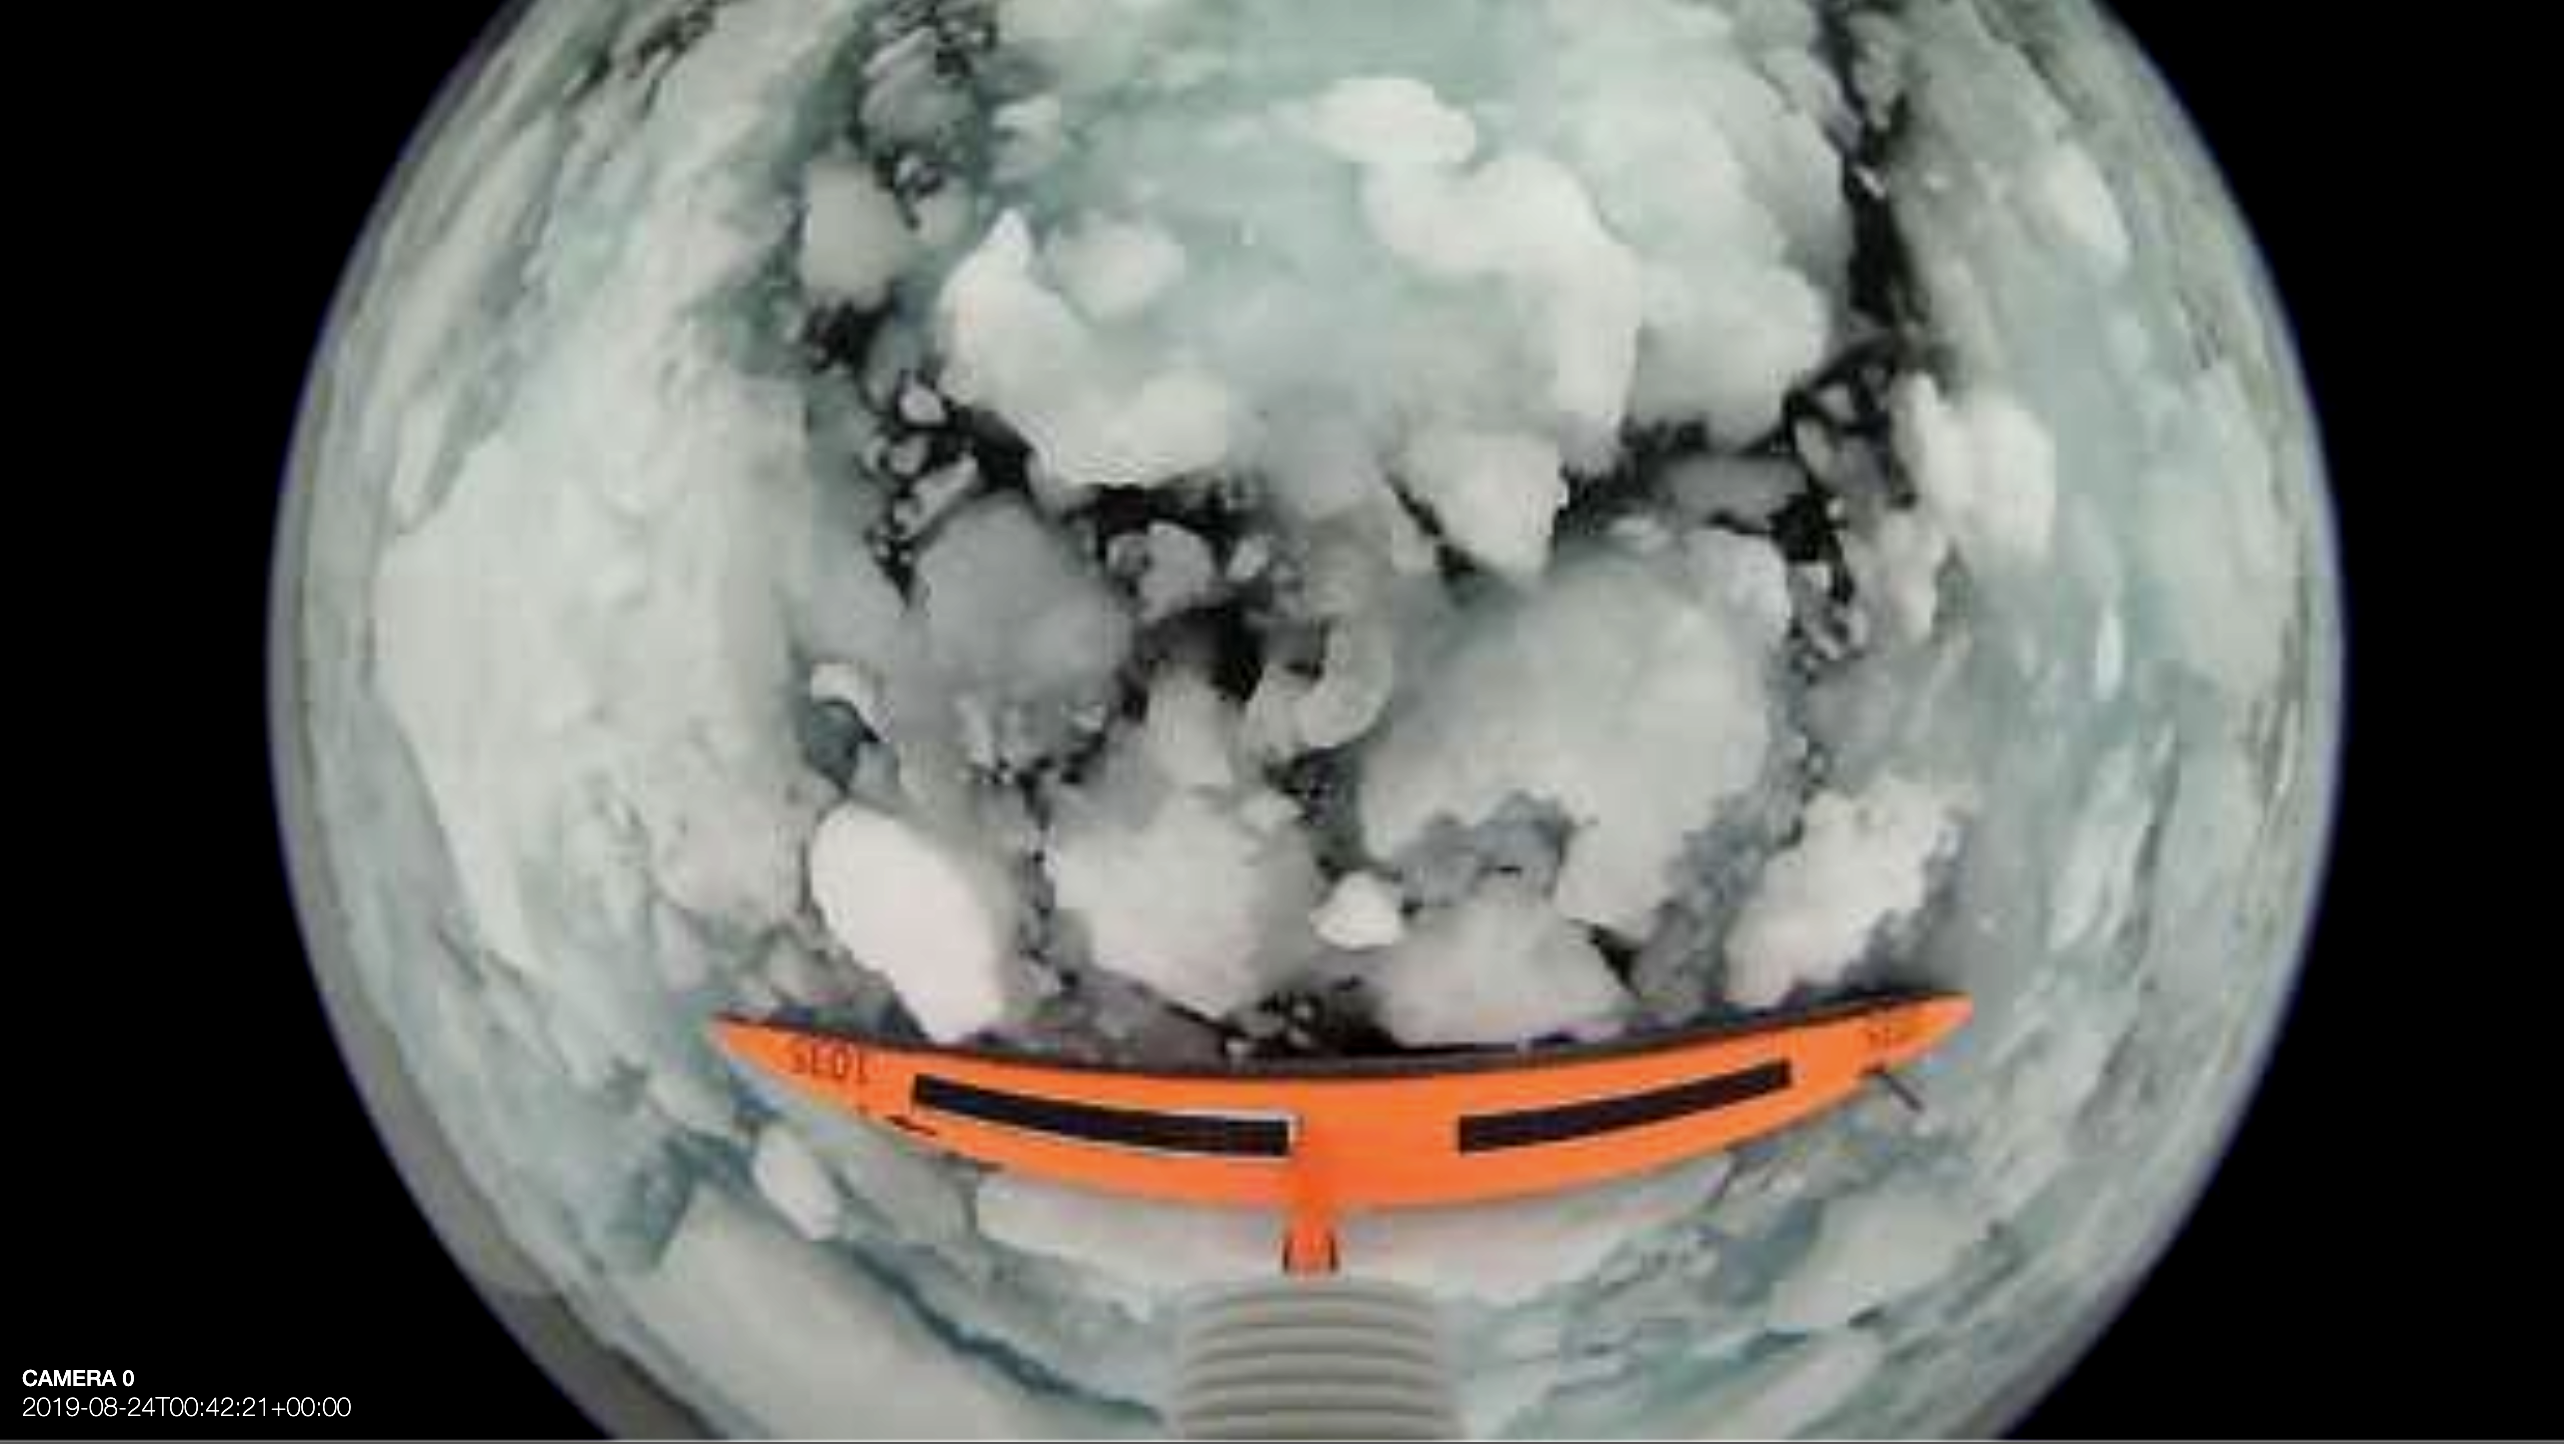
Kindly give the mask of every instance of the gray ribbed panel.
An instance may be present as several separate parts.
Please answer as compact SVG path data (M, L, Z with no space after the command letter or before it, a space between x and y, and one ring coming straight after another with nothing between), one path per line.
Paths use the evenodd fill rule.
M1180 1327L1175 1384L1165 1413L1178 1436L1202 1440L1419 1440L1461 1437L1440 1313L1427 1296L1399 1285L1339 1276L1284 1276L1210 1291L1193 1301Z

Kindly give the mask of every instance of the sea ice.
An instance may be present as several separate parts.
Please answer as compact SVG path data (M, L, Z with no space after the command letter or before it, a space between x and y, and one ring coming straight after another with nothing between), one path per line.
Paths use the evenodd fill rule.
M1539 894L1515 881L1498 879L1446 912L1425 916L1366 973L1382 1025L1404 1045L1422 1047L1462 1044L1511 1044L1561 1034L1595 1037L1614 1031L1628 1002L1625 992L1581 929L1562 919Z
M1053 1409L1033 1406L1020 1390L993 1369L958 1357L939 1336L859 1271L833 1256L812 1253L803 1241L714 1189L697 1188L656 1267L624 1282L621 1293L633 1316L695 1376L709 1381L761 1430L802 1438L843 1433L850 1419L887 1434L1021 1436L1059 1422Z
M978 696L1019 703L1074 705L1103 694L1130 645L1131 621L1120 597L1027 508L1008 497L973 504L948 521L917 561L923 639L929 651L962 698Z
M1206 1015L1224 1015L1257 999L1314 949L1306 918L1320 887L1304 838L1294 831L1260 833L1214 793L1152 784L1138 767L1126 767L1066 808L1047 845L1044 862L1062 912L1083 926L1096 965L1150 986L1172 1001Z
M995 1025L1010 1011L1016 899L1003 871L922 831L916 824L849 802L825 816L812 838L809 853L810 892L829 930L856 960L887 978L930 1037L950 1042Z
M1728 1000L1742 1007L1774 1007L1798 987L1830 985L1861 958L1876 932L1921 908L1927 896L1930 866L1956 843L1957 825L1953 801L1937 788L1884 774L1856 793L1822 792L1806 806L1802 838L1767 864L1733 924L1726 943Z
M1941 1278L1986 1232L1985 1220L1971 1209L1921 1185L1888 1185L1841 1196L1826 1204L1817 1235L1804 1258L1773 1287L1766 1315L1771 1328L1789 1334L1819 1333L1856 1320Z
M1998 389L1972 389L1952 402L1930 377L1917 377L1904 388L1897 402L1898 440L1917 484L1936 514L1953 532L1963 553L1980 562L2038 563L2047 556L2055 511L2055 449L2043 426L2015 398Z
M1182 278L1187 267L1186 251L1163 231L1149 225L1093 217L1085 224L1052 239L1045 251L1067 294L1084 316L1095 322L1117 322L1140 312Z
M1312 924L1320 937L1333 946L1352 951L1378 949L1397 943L1406 931L1398 890L1375 874L1356 872L1339 877L1321 906L1312 915Z
M1179 363L1164 369L1134 369L1115 355L1034 271L1035 243L1022 216L1009 212L946 281L939 303L947 365L944 384L952 396L997 411L1023 432L1056 479L1071 487L1146 487L1218 466L1230 453L1232 400L1218 381L1204 371Z
M1363 196L1367 220L1385 250L1429 276L1458 280L1491 278L1520 289L1545 318L1544 350L1549 359L1547 402L1580 439L1609 437L1624 418L1636 360L1643 301L1640 265L1600 221L1580 180L1552 160L1535 153L1510 153L1463 174L1399 166L1374 166L1367 174Z
M1517 1308L1572 1283L1590 1278L1614 1257L1701 1213L1715 1198L1733 1169L1727 1155L1714 1154L1637 1176L1569 1193L1461 1206L1386 1211L1353 1216L1340 1229L1342 1247L1363 1273L1492 1307Z
M2031 171L2027 181L2040 209L2039 214L2068 240L2087 254L2105 274L2115 275L2128 264L2131 244L2124 220L2102 174L2089 153L2072 142L2059 141Z
M1574 826L1554 902L1563 916L1636 935L1675 887L1672 870L1683 841L1757 783L1774 734L1766 670L1776 635L1670 565L1602 552L1561 565L1543 589L1516 602L1487 604L1438 668L1427 674L1363 759L1358 807L1365 843L1375 856L1394 859L1438 821L1480 824L1517 796L1558 806Z
M861 162L829 158L813 163L804 176L805 214L800 255L800 276L805 287L815 295L865 308L881 305L890 286L913 259L914 242L896 202Z
M833 1235L842 1220L842 1203L823 1164L786 1124L771 1123L758 1134L751 1162L752 1175L760 1191L798 1232L807 1238L822 1239Z
M1403 487L1432 512L1445 534L1461 551L1512 581L1526 584L1536 579L1547 562L1553 517L1568 498L1562 459L1554 446L1536 437L1440 428L1422 433L1411 441L1398 476Z
M1453 166L1466 162L1477 148L1477 130L1467 115L1446 105L1429 85L1407 77L1377 76L1342 80L1307 105L1297 124L1312 138L1349 162L1378 167Z

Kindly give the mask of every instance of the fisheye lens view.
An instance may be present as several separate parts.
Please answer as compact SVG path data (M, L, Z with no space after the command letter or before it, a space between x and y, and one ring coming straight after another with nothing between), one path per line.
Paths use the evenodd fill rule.
M453 1262L596 1427L619 1433L975 1437L1898 1437L2001 1432L2033 1408L2155 1264L2221 1160L2287 1016L2332 837L2347 655L2327 457L2274 276L2177 88L2095 0L534 0L500 12L388 172L309 364L273 553L267 729L297 923L349 1082Z

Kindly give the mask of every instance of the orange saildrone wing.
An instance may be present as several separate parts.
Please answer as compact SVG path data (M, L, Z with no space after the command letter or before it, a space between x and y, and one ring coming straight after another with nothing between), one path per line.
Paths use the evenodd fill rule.
M1725 1025L1603 1045L1173 1070L1125 1069L911 1044L729 1017L715 1023L717 1039L733 1057L818 1099L962 1157L1060 1182L1153 1199L1268 1209L1287 1219L1282 1256L1292 1272L1332 1272L1336 1261L1333 1219L1346 1212L1487 1200L1560 1190L1630 1175L1775 1132L1847 1099L1870 1078L1923 1056L1968 1018L1969 1001L1950 993L1896 993L1739 1026Z

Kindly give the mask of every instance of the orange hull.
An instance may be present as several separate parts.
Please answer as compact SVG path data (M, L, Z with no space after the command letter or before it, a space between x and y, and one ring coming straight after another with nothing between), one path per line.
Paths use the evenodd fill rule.
M1164 1200L1271 1209L1290 1218L1283 1255L1295 1272L1334 1267L1333 1218L1343 1212L1476 1201L1553 1191L1629 1175L1771 1133L1844 1101L1871 1076L1921 1057L1967 1019L1969 1002L1956 994L1908 994L1819 1010L1749 1028L1699 1030L1627 1044L1214 1071L1124 1070L878 1041L731 1018L716 1023L717 1038L733 1056L819 1099L963 1157L1065 1183Z

